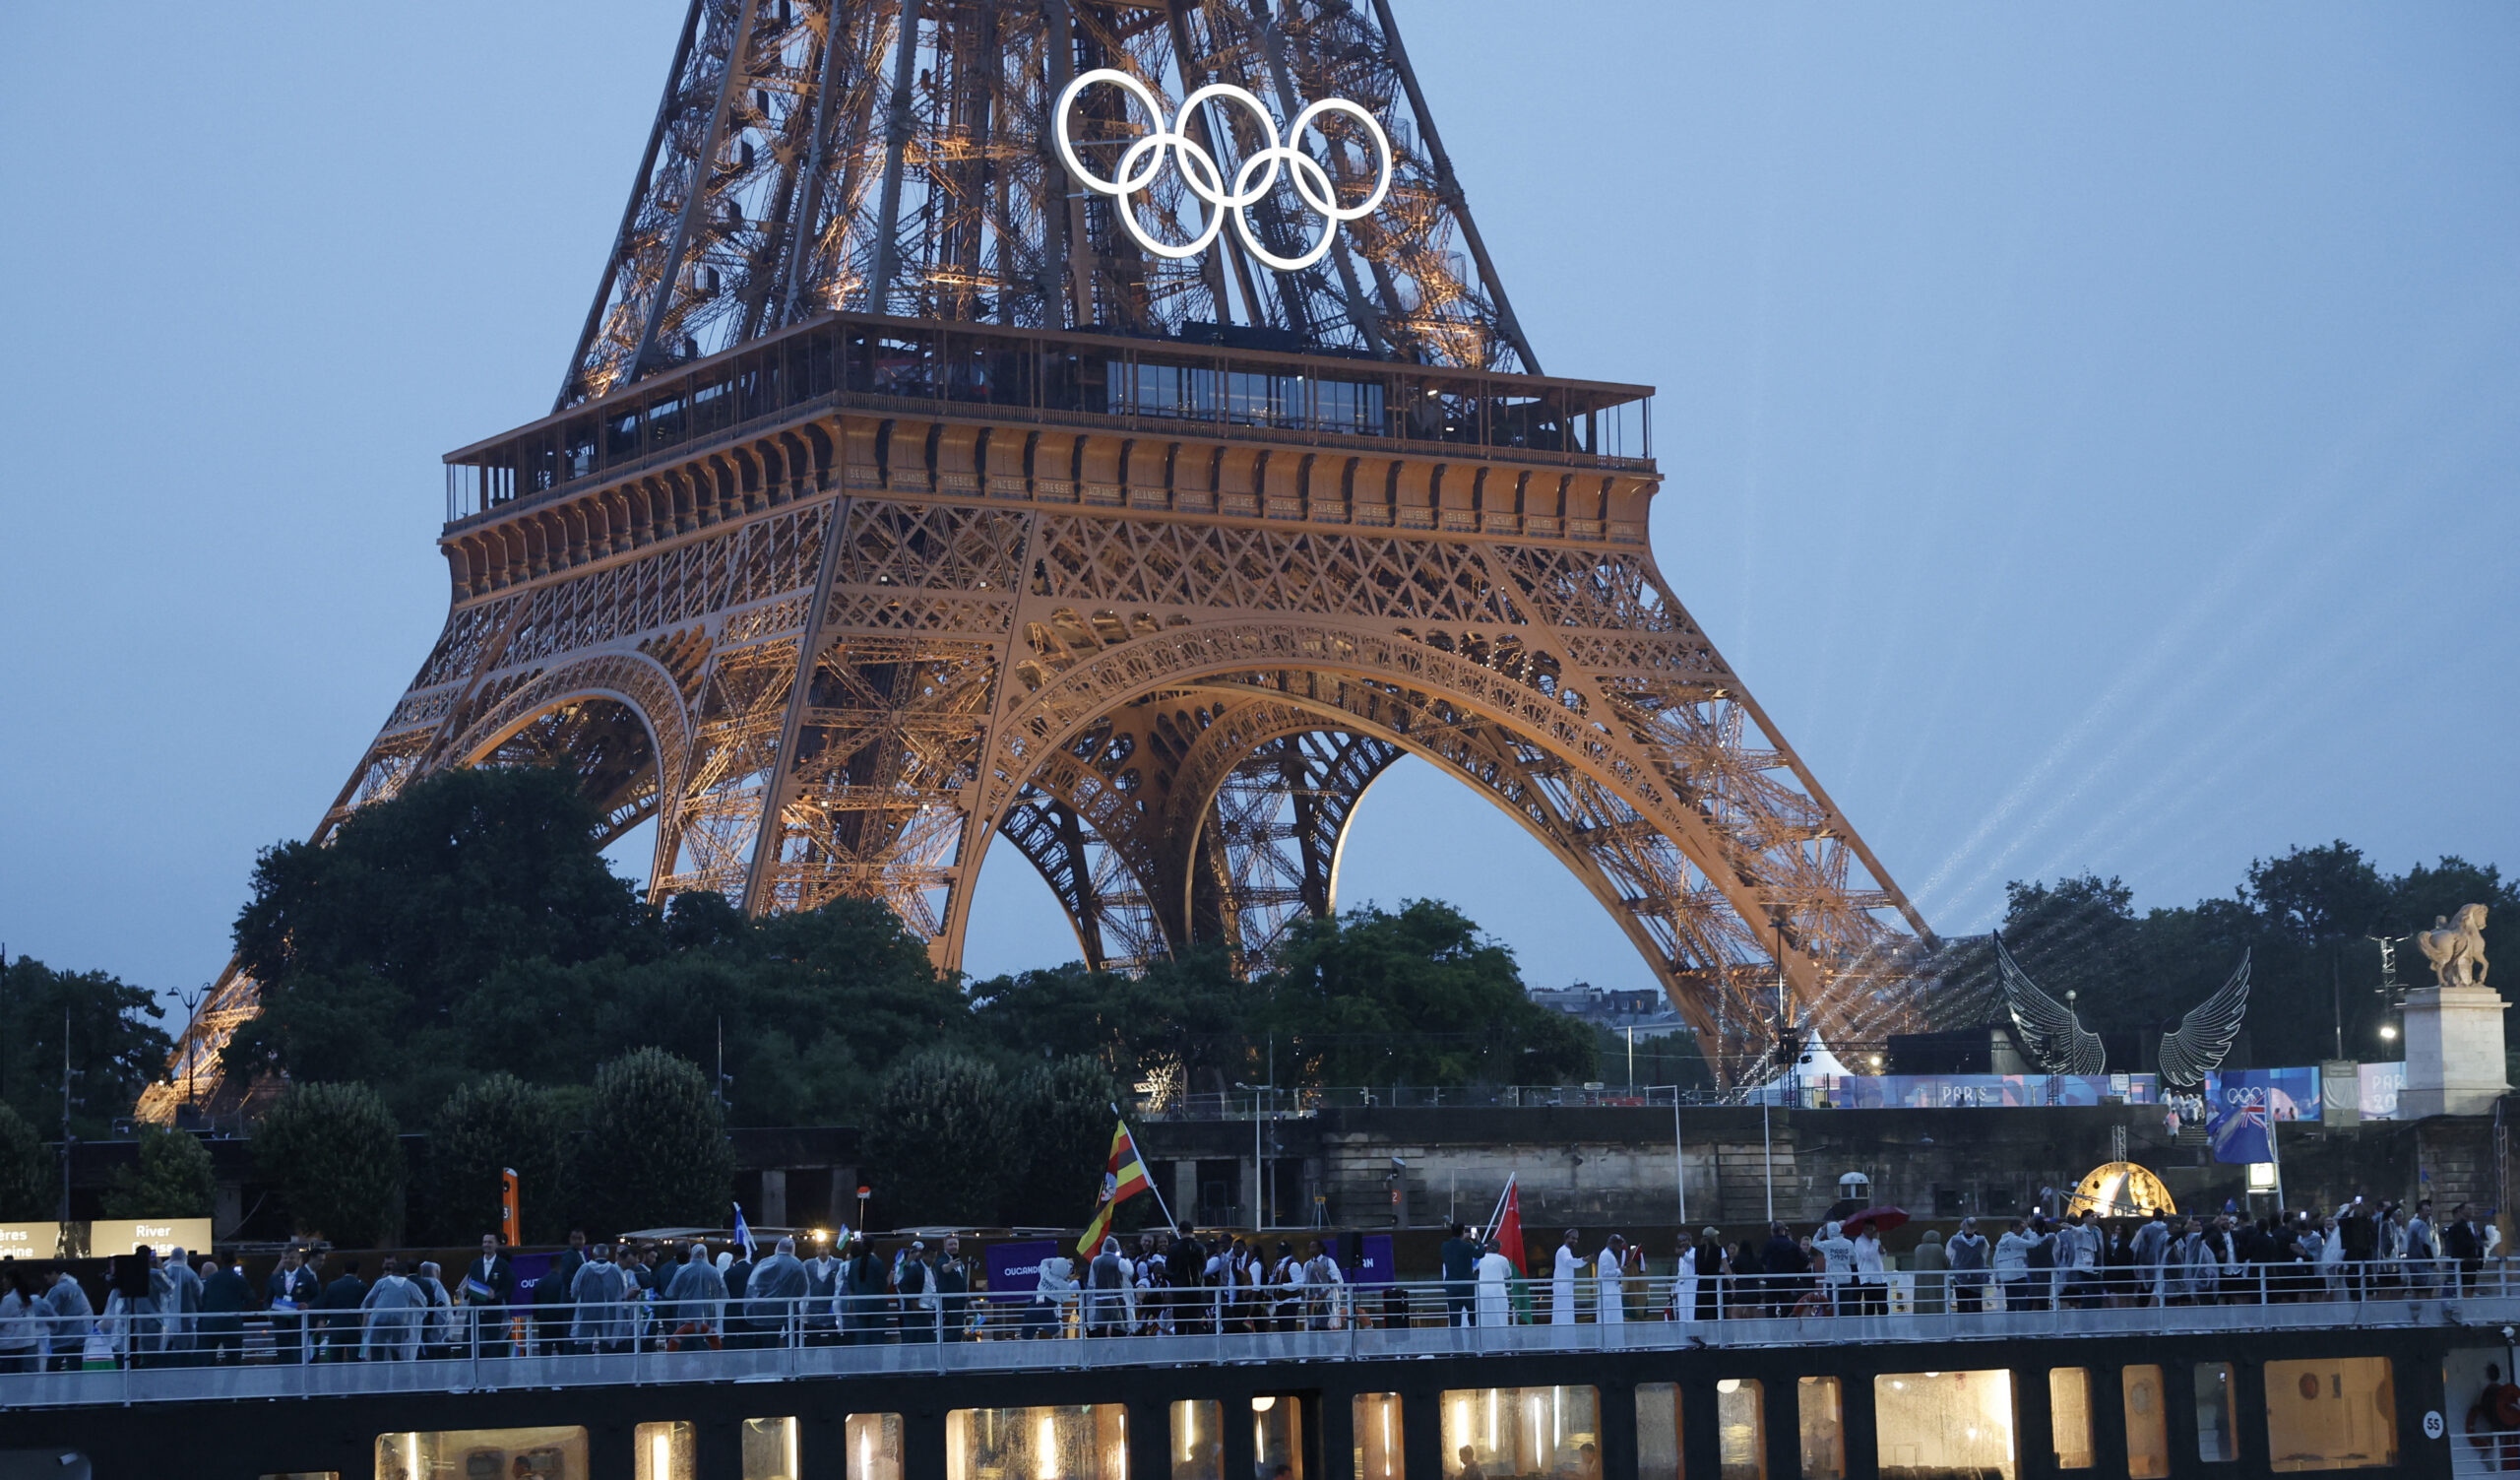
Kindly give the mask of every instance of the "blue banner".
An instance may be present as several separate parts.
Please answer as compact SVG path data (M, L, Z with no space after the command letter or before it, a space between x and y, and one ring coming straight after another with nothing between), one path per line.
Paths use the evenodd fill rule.
M2274 1121L2322 1121L2320 1070L2314 1066L2292 1067L2223 1071L2208 1076L2207 1095L2218 1116L2225 1107L2253 1102L2266 1104Z
M2215 1101L2209 1134L2216 1162L2251 1164L2275 1161L2273 1124L2262 1091L2237 1103Z
M1830 1076L1806 1084L1822 1093L1829 1108L1878 1109L1891 1108L2006 1108L2063 1106L2098 1106L2112 1097L2129 1104L2155 1103L2155 1076L2144 1073L2103 1076L1953 1074L1927 1075Z

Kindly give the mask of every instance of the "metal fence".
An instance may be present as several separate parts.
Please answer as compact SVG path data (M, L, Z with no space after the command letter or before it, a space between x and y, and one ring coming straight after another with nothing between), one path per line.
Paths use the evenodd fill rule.
M1210 1122L1307 1116L1336 1109L1504 1108L1662 1108L1744 1104L1744 1092L1654 1086L1590 1087L1558 1085L1383 1086L1255 1088L1230 1092L1182 1095L1160 1101L1141 1099L1134 1118L1149 1121Z
M2334 1265L2275 1264L2111 1283L2112 1270L2041 1272L1978 1285L1894 1271L1876 1285L1795 1276L1480 1281L1148 1290L1071 1290L941 1300L871 1295L827 1301L625 1302L582 1313L567 1305L438 1309L414 1326L371 1313L320 1313L222 1331L197 1316L185 1327L152 1317L110 1317L53 1336L52 1368L0 1349L0 1408L826 1377L1350 1360L1405 1356L1712 1348L2501 1323L2520 1319L2520 1284L2507 1264L2440 1260Z

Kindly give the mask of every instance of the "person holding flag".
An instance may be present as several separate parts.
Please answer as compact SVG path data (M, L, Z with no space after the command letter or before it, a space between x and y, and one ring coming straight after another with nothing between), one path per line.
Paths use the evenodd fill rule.
M1168 1227L1173 1223L1159 1190L1155 1190L1124 1120L1120 1120L1114 1104L1115 1129L1102 1178L1096 1210L1077 1246L1077 1255L1090 1260L1099 1255L1117 1205L1140 1193L1153 1191Z

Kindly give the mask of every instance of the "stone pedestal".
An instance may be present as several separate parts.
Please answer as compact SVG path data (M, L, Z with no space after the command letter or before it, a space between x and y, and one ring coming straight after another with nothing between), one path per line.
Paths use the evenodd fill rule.
M2398 1116L2405 1121L2439 1115L2488 1115L2510 1086L2506 1080L2502 1016L2507 1006L2497 992L2488 987L2433 988L2410 992L2404 1011L2406 1069Z

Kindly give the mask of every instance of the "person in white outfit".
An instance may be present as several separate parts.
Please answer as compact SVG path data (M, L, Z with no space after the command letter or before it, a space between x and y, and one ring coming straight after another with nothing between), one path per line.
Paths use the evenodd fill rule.
M1578 1279L1585 1262L1577 1247L1579 1231L1570 1228L1565 1230L1562 1243L1555 1252L1550 1290L1550 1322L1554 1325L1571 1325L1577 1323L1577 1295Z
M193 1350L204 1283L184 1250L179 1247L170 1250L161 1270L166 1288L159 1293L165 1351L188 1353Z
M1813 1241L1813 1252L1826 1255L1827 1263L1821 1274L1821 1286L1831 1310L1839 1314L1852 1314L1852 1292L1847 1288L1854 1277L1855 1244L1844 1235L1841 1223L1831 1222L1824 1225L1821 1236Z
M1475 1267L1476 1281L1476 1319L1479 1326L1504 1326L1510 1323L1510 1280L1514 1272L1513 1264L1498 1251L1494 1240L1490 1239L1484 1244L1484 1251Z
M462 1338L456 1322L456 1311L449 1293L443 1284L441 1266L433 1261L422 1261L411 1280L427 1299L428 1307L422 1320L421 1340L424 1349L451 1350Z
M1622 1323L1624 1319L1625 1240L1620 1235L1610 1234L1596 1263L1597 1299L1597 1322L1605 1324Z
M570 1338L580 1353L620 1351L626 1345L630 1332L631 1310L624 1298L625 1285L635 1288L614 1261L610 1245L598 1244L571 1279L570 1295L575 1307Z
M1995 1243L1992 1265L2003 1310L2025 1309L2030 1273L2027 1262L2028 1254L2037 1242L2027 1231L2023 1220L2016 1218Z
M383 1271L361 1301L364 1319L360 1349L361 1360L410 1360L415 1357L428 1305L427 1293L400 1272L400 1259L389 1255L383 1262Z
M1866 1222L1852 1243L1852 1266L1856 1284L1854 1292L1858 1315L1882 1315L1887 1313L1887 1282L1882 1251L1876 1227Z
M1306 1285L1312 1296L1313 1329L1333 1330L1346 1328L1348 1317L1347 1296L1344 1274L1335 1256L1322 1241L1313 1241L1311 1255L1305 1266Z

